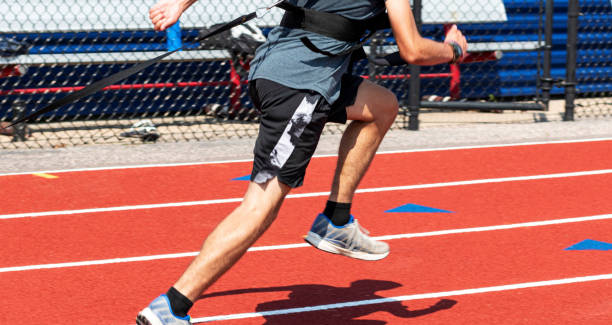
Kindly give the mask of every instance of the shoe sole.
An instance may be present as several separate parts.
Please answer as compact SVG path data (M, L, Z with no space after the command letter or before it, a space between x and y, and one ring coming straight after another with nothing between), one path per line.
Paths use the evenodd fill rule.
M148 307L144 309L137 315L136 324L139 325L163 325L163 324L153 312L152 312Z
M352 258L363 260L373 261L382 259L389 255L389 251L382 253L378 254L368 253L356 251L352 251L338 246L326 240L323 240L317 233L309 232L307 236L304 238L309 244L318 249L331 253L346 256Z

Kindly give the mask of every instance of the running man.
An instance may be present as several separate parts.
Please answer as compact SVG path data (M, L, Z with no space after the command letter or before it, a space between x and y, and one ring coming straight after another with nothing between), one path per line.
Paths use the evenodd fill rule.
M200 295L237 261L274 221L285 197L291 189L302 185L306 168L314 152L326 122L344 123L351 120L342 137L339 149L337 165L331 188L331 192L323 212L316 217L306 239L313 246L325 251L365 260L377 260L388 256L389 247L386 243L374 240L365 233L350 213L351 204L356 189L385 134L393 123L398 111L398 101L392 92L369 81L348 73L353 49L357 47L356 42L341 40L315 32L308 28L295 27L295 21L285 20L269 33L267 42L259 47L251 64L249 90L252 101L260 112L260 128L254 151L254 162L250 181L242 202L206 238L198 255L174 285L139 313L137 319L138 324L190 324L189 310ZM442 43L420 37L414 20L409 0L290 0L290 4L361 21L387 12L402 59L412 64L429 65L456 62L461 59L467 48L466 39L455 26L451 29ZM160 0L149 10L150 18L156 30L163 30L176 23L179 16L197 0Z

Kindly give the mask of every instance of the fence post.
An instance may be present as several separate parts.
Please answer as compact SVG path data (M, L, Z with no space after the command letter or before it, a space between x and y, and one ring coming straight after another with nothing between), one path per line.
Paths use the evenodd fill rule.
M371 82L377 82L376 76L379 74L378 67L374 62L374 58L378 57L378 48L380 43L379 40L380 34L376 33L371 39L370 44L370 51L368 59L368 77Z
M419 129L419 123L420 93L420 66L411 64L410 67L409 92L409 102L408 106L409 114L408 129L415 131ZM418 32L421 33L422 20L421 16L422 8L422 4L421 0L414 0L413 5L413 13Z
M574 121L574 101L576 94L576 83L577 47L578 17L579 17L579 0L569 0L568 11L567 41L566 70L566 76L564 84L565 88L565 111L563 119L565 121Z
M541 79L542 101L544 104L546 110L548 110L550 98L550 93L553 86L553 80L551 76L552 39L553 35L553 24L554 4L554 0L546 0L545 9L545 41L544 48L543 69L543 73Z
M13 125L14 131L12 142L25 141L27 136L29 132L29 128L25 122ZM11 108L13 112L13 121L16 121L26 116L26 103L20 100L15 100L12 104Z

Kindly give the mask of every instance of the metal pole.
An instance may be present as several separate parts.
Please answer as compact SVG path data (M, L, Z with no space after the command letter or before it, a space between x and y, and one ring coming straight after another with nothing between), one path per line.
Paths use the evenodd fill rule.
M419 129L419 120L418 120L420 101L420 66L416 65L410 65L409 97L409 106L408 104L409 114L408 129L415 131ZM420 34L422 23L421 13L422 9L422 4L421 0L414 0L413 5L413 13L417 28Z
M379 39L380 35L381 34L377 33L372 38L370 42L370 50L368 64L368 74L369 80L373 82L377 82L376 76L379 74L378 67L375 63L374 65L374 59L378 57L378 52L380 43Z
M550 98L550 93L553 86L553 80L551 76L551 65L553 28L554 0L546 0L545 9L545 38L543 64L543 69L541 79L542 101L546 109L548 109Z
M567 43L566 77L564 83L565 89L565 112L563 120L566 121L574 121L574 102L576 95L576 84L577 46L578 20L580 7L578 0L569 0L568 11Z
M29 130L27 124L22 123L20 124L13 125L14 130L14 134L11 142L25 141ZM12 105L13 115L13 121L16 121L22 118L26 115L26 103L20 100L15 100Z
M462 102L458 101L454 102L437 102L423 101L419 104L421 108L445 109L458 110L506 110L527 111L533 110L544 111L544 106L540 103L527 103L505 102L478 102L472 101Z

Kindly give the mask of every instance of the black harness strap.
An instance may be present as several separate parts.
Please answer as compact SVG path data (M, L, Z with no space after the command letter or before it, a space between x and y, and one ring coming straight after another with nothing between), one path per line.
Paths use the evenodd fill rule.
M157 63L166 57L184 48L180 48L175 50L170 51L124 70L118 72L93 83L81 89L51 103L47 106L13 122L9 125L1 128L7 128L23 122L29 121L45 113L49 112L67 104L71 103L101 90L108 86L113 84L139 72L152 65ZM218 27L211 30L207 33L198 37L197 40L199 41L220 33L242 24L257 17L257 13L253 12L239 17Z
M362 47L365 42L378 30L383 29L390 28L388 16L385 12L381 13L370 19L361 20L351 19L338 14L329 13L296 6L285 1L277 6L284 9L285 13L281 22L280 26L305 30L342 41L356 43L358 43L348 50L338 54L333 54L329 52L318 48L306 37L299 38L303 44L311 51L329 56L334 56L345 55L356 51L361 52L353 57L365 58Z
M305 46L315 52L330 56L350 54L352 62L365 57L362 46L368 38L372 36L376 30L390 28L388 15L384 12L370 19L362 20L350 19L338 14L329 13L296 6L284 1L265 8L267 10L274 6L281 8L286 11L281 23L284 27L302 29L343 41L358 43L347 51L335 55L329 52L319 49L309 40L305 37L301 39ZM95 82L78 91L70 94L51 103L47 106L13 122L8 126L0 128L6 128L32 119L101 90L110 85L139 72L183 48L179 48L138 64ZM196 40L202 40L242 24L259 16L256 11L237 18L212 29L204 35L199 36Z
M352 19L336 14L309 9L295 6L285 1L277 6L286 11L281 21L280 26L291 28L302 29L333 38L341 41L350 42L356 42L360 41L366 30L366 28L361 21Z

